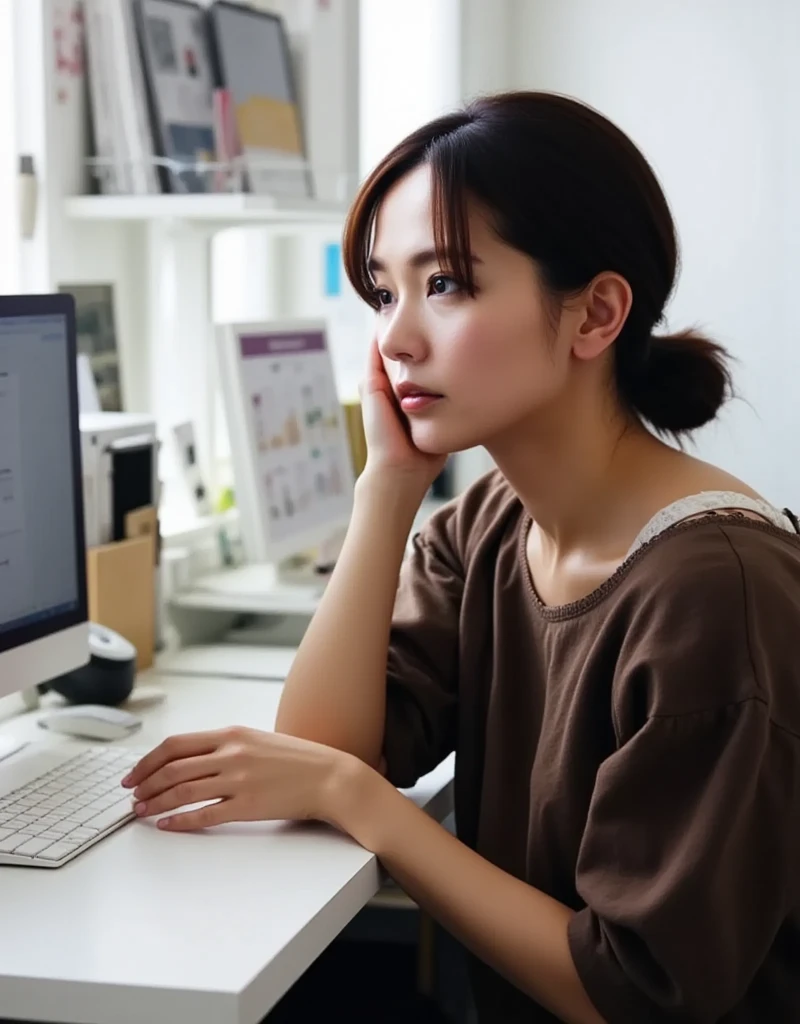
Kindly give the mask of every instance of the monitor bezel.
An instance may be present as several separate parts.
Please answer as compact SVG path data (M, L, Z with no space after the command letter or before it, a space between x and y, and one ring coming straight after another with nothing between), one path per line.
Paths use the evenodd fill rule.
M69 426L71 447L74 530L73 540L75 547L78 591L76 607L72 610L11 629L0 631L0 654L77 626L88 621L88 603L79 415L77 371L77 344L75 303L73 297L67 294L43 294L18 296L0 296L0 320L13 317L62 316L66 319L67 363L69 395Z

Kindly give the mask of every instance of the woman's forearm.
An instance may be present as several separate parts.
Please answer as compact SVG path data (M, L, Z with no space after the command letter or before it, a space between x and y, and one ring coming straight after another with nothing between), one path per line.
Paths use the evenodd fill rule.
M276 722L277 731L316 741L352 754L376 768L379 764L382 750L385 714L385 677L390 627L402 557L422 496L403 490L388 480L367 477L359 479L350 526L338 561L318 608L304 636L283 691Z
M590 1000L578 976L568 945L567 927L574 911L486 861L455 838L377 774L360 766L353 768L349 782L339 787L339 825L376 856L405 891L475 954L567 1024L605 1024Z

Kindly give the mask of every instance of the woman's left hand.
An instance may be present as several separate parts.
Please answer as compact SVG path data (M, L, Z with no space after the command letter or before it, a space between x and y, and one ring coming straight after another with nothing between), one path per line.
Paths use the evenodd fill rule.
M335 803L337 788L348 783L343 780L357 777L357 763L349 755L322 745L281 734L268 733L242 727L234 727L218 731L181 735L169 738L142 759L121 784L134 790L135 812L142 817L160 815L194 804L211 801L216 803L158 820L159 827L177 831L189 831L233 821L292 819L316 819L338 824Z

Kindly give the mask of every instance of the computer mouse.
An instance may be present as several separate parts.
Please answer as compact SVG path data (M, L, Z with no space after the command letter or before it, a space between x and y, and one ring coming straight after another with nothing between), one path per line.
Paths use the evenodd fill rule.
M39 720L39 725L52 731L76 737L109 741L125 738L140 728L142 723L138 717L125 710L108 706L87 704L63 707L46 712Z

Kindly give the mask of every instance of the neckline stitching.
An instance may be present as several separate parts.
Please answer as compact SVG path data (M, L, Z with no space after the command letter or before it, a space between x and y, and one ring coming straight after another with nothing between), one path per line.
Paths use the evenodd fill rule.
M579 617L598 605L615 590L631 570L652 547L661 541L704 526L722 527L728 525L734 525L756 530L786 540L800 550L800 537L770 523L731 513L710 512L705 516L680 521L668 527L637 548L623 560L612 575L586 596L576 601L558 605L548 605L543 602L536 591L527 557L527 539L533 523L532 517L526 513L520 533L518 553L527 589L535 608L542 618L551 621L563 621Z

